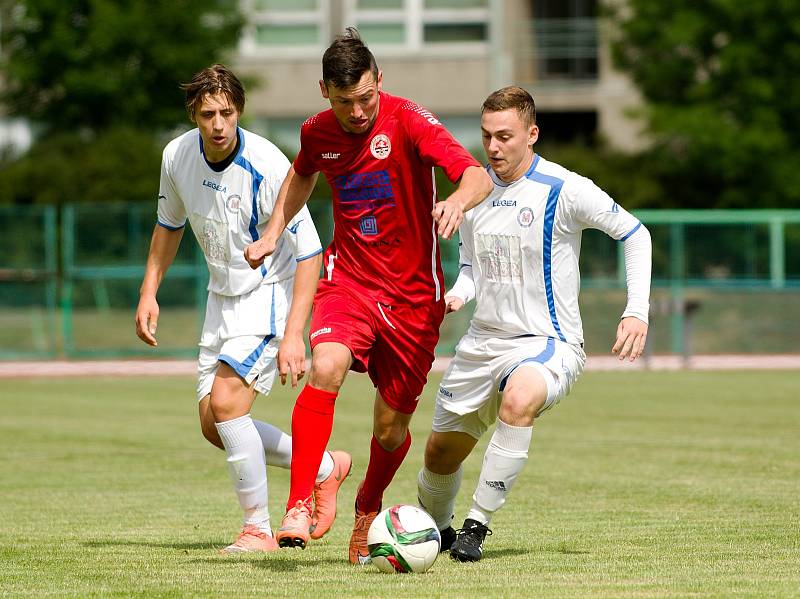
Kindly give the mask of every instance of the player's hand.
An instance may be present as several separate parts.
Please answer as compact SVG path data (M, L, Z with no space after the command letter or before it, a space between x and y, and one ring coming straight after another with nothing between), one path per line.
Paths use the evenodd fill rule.
M276 241L268 237L262 237L245 248L244 257L252 269L258 269L263 263L264 259L275 251L276 247Z
M619 324L617 330L616 341L612 348L612 353L619 354L619 359L623 360L628 356L631 363L642 354L645 346L648 328L648 325L638 318L630 316L622 319Z
M458 201L452 196L446 200L436 203L432 212L433 220L438 223L437 234L446 239L450 239L462 222L464 217L464 212L462 207Z
M306 367L305 345L301 335L286 335L282 341L278 352L277 359L278 369L282 385L285 385L288 378L290 375L292 388L296 388L300 379L305 375Z
M446 295L444 298L445 304L445 314L458 311L463 307L464 303L462 299L458 297L453 295L449 296Z
M144 342L153 347L157 346L156 334L159 311L159 306L154 296L141 296L135 315L136 334Z

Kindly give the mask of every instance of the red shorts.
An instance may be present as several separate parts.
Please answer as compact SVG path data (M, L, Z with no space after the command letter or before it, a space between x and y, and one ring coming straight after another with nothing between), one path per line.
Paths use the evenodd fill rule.
M444 301L416 306L401 304L391 306L373 301L368 295L322 280L315 297L310 327L310 342L312 350L319 343L332 342L341 343L350 349L354 359L351 370L368 373L374 385L389 406L399 412L410 414L414 412L435 356L434 350L439 338L439 328L444 315Z

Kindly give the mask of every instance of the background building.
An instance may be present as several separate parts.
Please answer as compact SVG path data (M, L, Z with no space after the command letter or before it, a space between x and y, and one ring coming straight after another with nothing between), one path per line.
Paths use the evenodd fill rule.
M571 141L577 138L592 139L598 134L606 138L612 147L637 150L641 144L638 128L625 114L639 103L638 94L627 78L612 69L608 43L608 25L598 15L598 0L244 0L243 7L248 23L241 40L235 68L262 80L262 86L249 90L247 114L256 127L285 147L298 147L298 125L308 116L327 107L318 90L321 55L333 36L351 25L358 27L384 71L384 85L391 93L412 98L436 113L469 148L479 148L478 112L483 99L493 90L513 82L530 90L537 101L543 141Z

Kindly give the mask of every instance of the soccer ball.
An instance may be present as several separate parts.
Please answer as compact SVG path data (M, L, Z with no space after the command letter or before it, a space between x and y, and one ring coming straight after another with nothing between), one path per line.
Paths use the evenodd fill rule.
M439 553L441 541L440 533L429 513L415 506L409 505L395 505L379 513L369 528L367 540L371 560L381 572L392 573L425 572L433 565Z

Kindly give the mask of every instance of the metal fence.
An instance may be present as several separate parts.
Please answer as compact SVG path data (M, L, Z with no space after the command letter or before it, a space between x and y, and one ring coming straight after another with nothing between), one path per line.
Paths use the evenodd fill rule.
M141 343L134 334L133 317L155 217L151 204L68 204L61 208L0 206L0 359L69 357L194 356L205 305L207 274L203 258L192 238L185 239L160 291L159 347L155 351ZM656 353L797 353L800 336L800 211L640 211L635 214L649 227L653 238L653 286L649 351ZM588 353L607 353L626 299L622 245L595 231L585 231L581 259L582 284L581 303ZM470 309L446 317L437 352L449 355L468 324ZM309 204L324 244L330 241L332 227L329 202L319 201ZM458 269L457 241L441 243L446 282L452 284Z

